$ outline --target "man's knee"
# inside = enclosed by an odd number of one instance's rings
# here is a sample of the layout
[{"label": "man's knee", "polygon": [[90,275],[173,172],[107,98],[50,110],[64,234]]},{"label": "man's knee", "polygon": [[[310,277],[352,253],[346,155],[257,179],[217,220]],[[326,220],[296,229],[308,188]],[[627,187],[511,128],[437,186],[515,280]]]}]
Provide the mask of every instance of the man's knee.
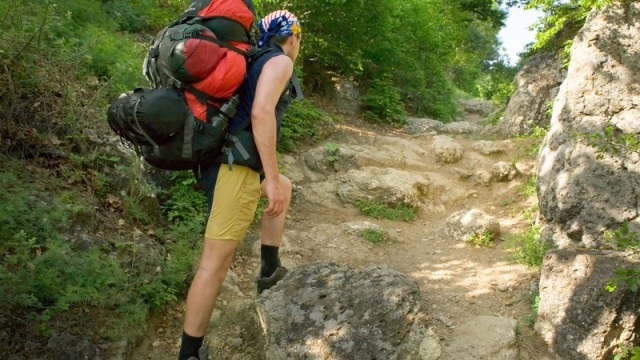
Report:
[{"label": "man's knee", "polygon": [[291,194],[293,190],[293,185],[291,184],[291,180],[287,177],[281,174],[280,175],[280,186],[282,186],[282,191],[287,199],[287,201],[291,200]]}]

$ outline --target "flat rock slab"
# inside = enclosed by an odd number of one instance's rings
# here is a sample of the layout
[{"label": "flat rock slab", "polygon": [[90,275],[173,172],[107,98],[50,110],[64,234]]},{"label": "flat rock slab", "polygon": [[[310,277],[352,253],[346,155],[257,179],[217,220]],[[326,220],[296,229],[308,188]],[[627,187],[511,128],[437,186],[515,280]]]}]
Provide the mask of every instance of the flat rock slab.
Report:
[{"label": "flat rock slab", "polygon": [[516,329],[517,323],[514,319],[508,318],[488,316],[480,316],[467,319],[465,322],[456,328],[452,337],[453,341],[443,350],[442,360],[513,360],[517,359],[517,354]]}]

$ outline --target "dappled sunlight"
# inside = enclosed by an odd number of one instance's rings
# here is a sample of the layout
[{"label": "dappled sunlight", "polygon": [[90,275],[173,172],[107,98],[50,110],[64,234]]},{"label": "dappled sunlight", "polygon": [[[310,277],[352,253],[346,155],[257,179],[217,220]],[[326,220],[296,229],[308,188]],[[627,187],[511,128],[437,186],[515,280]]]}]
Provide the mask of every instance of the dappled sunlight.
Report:
[{"label": "dappled sunlight", "polygon": [[337,129],[357,134],[359,136],[363,136],[374,137],[378,135],[375,132],[356,127],[341,123],[339,123],[335,125]]},{"label": "dappled sunlight", "polygon": [[507,261],[498,261],[494,263],[485,264],[464,259],[462,260],[453,260],[436,263],[424,263],[419,266],[420,270],[410,273],[411,276],[421,281],[426,281],[449,282],[457,279],[453,284],[464,289],[464,293],[469,297],[474,297],[494,292],[496,287],[501,285],[510,287],[514,287],[518,285],[524,280],[528,279],[527,272],[522,265]]}]

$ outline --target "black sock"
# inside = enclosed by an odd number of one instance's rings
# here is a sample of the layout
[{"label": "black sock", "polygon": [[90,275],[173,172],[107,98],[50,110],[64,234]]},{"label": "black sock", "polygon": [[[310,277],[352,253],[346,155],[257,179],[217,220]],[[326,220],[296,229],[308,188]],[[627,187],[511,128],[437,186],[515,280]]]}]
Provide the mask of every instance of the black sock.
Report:
[{"label": "black sock", "polygon": [[276,270],[281,265],[278,253],[280,248],[277,246],[264,245],[264,243],[261,247],[261,264],[260,277],[270,277]]},{"label": "black sock", "polygon": [[182,337],[182,341],[178,360],[186,360],[190,357],[198,358],[198,351],[202,346],[204,337],[193,337],[189,335],[183,331]]}]

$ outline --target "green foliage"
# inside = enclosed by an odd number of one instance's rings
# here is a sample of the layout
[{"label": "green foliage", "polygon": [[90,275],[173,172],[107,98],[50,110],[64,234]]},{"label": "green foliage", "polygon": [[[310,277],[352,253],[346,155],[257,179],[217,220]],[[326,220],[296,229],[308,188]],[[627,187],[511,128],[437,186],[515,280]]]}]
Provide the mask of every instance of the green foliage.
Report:
[{"label": "green foliage", "polygon": [[337,144],[332,142],[328,142],[325,144],[325,148],[327,151],[327,156],[324,158],[331,163],[337,162],[339,159],[339,148],[340,150],[339,144]]},{"label": "green foliage", "polygon": [[532,47],[533,50],[544,49],[560,49],[565,47],[565,41],[572,39],[576,33],[584,24],[588,14],[594,8],[601,8],[606,5],[613,3],[613,0],[572,0],[566,1],[544,0],[522,0],[518,2],[525,4],[525,8],[530,9],[534,8],[541,11],[545,14],[537,25],[536,43]]},{"label": "green foliage", "polygon": [[[162,231],[158,230],[156,236],[160,240],[166,240],[167,258],[146,255],[147,245],[140,242],[137,237],[143,236],[138,230],[133,230],[133,236],[109,239],[100,247],[98,242],[88,249],[77,245],[78,235],[70,232],[79,216],[86,217],[87,211],[94,206],[82,187],[65,190],[66,177],[58,178],[44,172],[24,171],[25,163],[0,156],[0,185],[4,190],[0,196],[0,289],[0,300],[8,309],[15,309],[45,330],[54,315],[78,305],[86,305],[116,314],[109,322],[107,332],[115,337],[132,332],[140,332],[139,324],[145,320],[149,309],[175,300],[178,293],[186,288],[185,280],[190,273],[202,238],[204,211],[187,216],[171,228],[168,236],[162,236]],[[179,240],[170,243],[170,238]]]},{"label": "green foliage", "polygon": [[[604,235],[605,240],[612,242],[621,250],[629,250],[633,253],[640,253],[640,239],[637,232],[631,230],[629,222],[625,222],[621,227],[613,231],[607,231]],[[606,289],[611,292],[615,290],[619,284],[626,283],[630,291],[637,292],[640,285],[640,264],[632,267],[618,269],[614,278],[606,285]]]},{"label": "green foliage", "polygon": [[547,251],[552,248],[552,244],[549,240],[540,238],[540,227],[536,225],[532,225],[527,229],[513,235],[507,240],[511,243],[509,247],[513,250],[513,255],[518,262],[526,266],[539,269],[542,265],[544,256]]},{"label": "green foliage", "polygon": [[391,220],[396,220],[401,219],[405,221],[413,221],[415,218],[415,214],[414,210],[411,206],[404,204],[388,204],[376,201],[364,199],[357,199],[356,205],[362,213],[377,219],[384,218]]},{"label": "green foliage", "polygon": [[365,110],[365,116],[370,120],[377,123],[385,123],[395,125],[404,125],[406,122],[406,112],[400,99],[400,94],[397,88],[393,85],[389,76],[383,76],[380,78],[374,79],[371,87],[366,95],[362,99]]},{"label": "green foliage", "polygon": [[496,125],[499,121],[505,114],[506,110],[506,108],[495,112],[484,121],[483,120],[483,125]]},{"label": "green foliage", "polygon": [[531,294],[530,305],[531,303],[529,314],[523,316],[523,320],[526,322],[529,327],[533,328],[534,325],[537,317],[540,299],[539,293],[536,292]]},{"label": "green foliage", "polygon": [[493,236],[489,231],[485,230],[483,232],[475,234],[468,239],[469,242],[475,245],[489,247],[494,246],[494,241]]},{"label": "green foliage", "polygon": [[489,70],[480,78],[476,84],[477,91],[477,95],[485,99],[492,100],[498,107],[505,108],[509,100],[516,88],[515,84],[513,80],[517,71],[516,67],[509,65],[502,59],[492,64]]},{"label": "green foliage", "polygon": [[303,101],[293,101],[285,113],[281,130],[281,138],[278,144],[278,150],[284,152],[293,151],[300,142],[306,139],[317,140],[319,136],[321,125],[333,122],[332,118],[327,114],[313,105],[312,101],[307,100]]},{"label": "green foliage", "polygon": [[163,206],[163,209],[169,221],[183,221],[195,218],[199,218],[207,212],[207,198],[205,193],[200,191],[195,191],[195,187],[198,183],[192,173],[188,171],[181,172],[171,172],[170,177],[172,184],[164,194],[170,196]]},{"label": "green foliage", "polygon": [[535,196],[537,194],[536,185],[536,178],[535,176],[531,176],[527,181],[526,183],[522,185],[521,189],[519,190],[518,194],[522,196],[531,197]]},{"label": "green foliage", "polygon": [[614,351],[614,355],[613,360],[640,360],[640,347],[636,346],[631,349],[624,343],[620,343]]},{"label": "green foliage", "polygon": [[384,231],[376,229],[364,229],[360,231],[357,234],[366,240],[374,244],[379,244],[387,242],[390,240],[388,236]]},{"label": "green foliage", "polygon": [[602,132],[582,133],[576,133],[575,136],[581,141],[587,145],[596,149],[596,158],[600,160],[604,159],[605,155],[617,155],[625,157],[632,153],[640,154],[640,138],[638,135],[631,133],[624,133],[617,127],[611,125],[603,128]]},{"label": "green foliage", "polygon": [[[286,7],[301,18],[305,40],[301,53],[301,61],[308,89],[315,92],[330,91],[333,85],[331,73],[353,79],[367,90],[368,86],[381,86],[374,81],[383,80],[385,88],[396,88],[393,92],[374,90],[369,103],[375,107],[370,114],[375,121],[387,122],[387,116],[382,113],[388,109],[395,115],[397,110],[384,103],[388,101],[396,108],[397,101],[380,98],[397,92],[406,109],[416,114],[427,115],[443,120],[449,120],[456,114],[456,105],[453,99],[453,83],[465,90],[474,88],[473,84],[485,69],[486,61],[497,58],[499,45],[497,35],[504,12],[491,1],[473,2],[465,1],[441,2],[429,0],[405,1],[375,0],[371,1],[307,0],[292,2],[280,0],[259,7],[262,14],[279,7]],[[389,81],[382,79],[381,74],[389,74]]]},{"label": "green foliage", "polygon": [[544,138],[549,130],[548,128],[544,128],[536,125],[530,134],[518,136],[518,138],[522,139],[526,139],[533,140],[533,143],[525,149],[526,153],[531,156],[535,156],[539,153],[542,142]]}]

